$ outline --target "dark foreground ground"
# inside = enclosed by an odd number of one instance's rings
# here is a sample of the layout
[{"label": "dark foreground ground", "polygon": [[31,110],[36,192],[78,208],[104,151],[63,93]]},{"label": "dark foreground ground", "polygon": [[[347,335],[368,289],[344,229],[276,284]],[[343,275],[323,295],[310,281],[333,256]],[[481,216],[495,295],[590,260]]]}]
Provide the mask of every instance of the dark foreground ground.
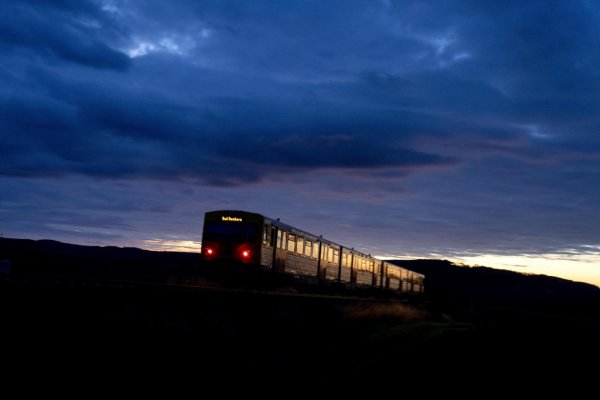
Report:
[{"label": "dark foreground ground", "polygon": [[502,387],[523,383],[566,384],[579,388],[597,373],[599,325],[597,320],[563,315],[544,314],[508,309],[492,309],[480,319],[458,321],[449,316],[431,314],[424,305],[411,305],[403,302],[337,298],[309,295],[268,294],[207,289],[182,290],[153,287],[63,286],[4,283],[1,287],[3,364],[19,375],[68,385],[84,382],[103,387],[140,380],[145,388],[166,384],[175,387],[216,385],[225,393],[243,388],[270,389],[281,386],[296,391],[325,386],[329,390],[395,390],[417,392],[430,389],[428,383],[453,381],[464,390],[473,390],[473,382]]},{"label": "dark foreground ground", "polygon": [[[233,285],[215,284],[214,275],[190,281],[182,270],[165,282],[160,274],[149,274],[148,283],[129,283],[131,275],[118,274],[118,280],[89,274],[74,276],[84,259],[64,258],[54,267],[47,252],[35,258],[30,251],[17,252],[12,244],[3,249],[5,259],[11,258],[12,273],[0,279],[0,330],[2,385],[17,384],[20,390],[73,391],[82,397],[107,391],[112,398],[122,394],[124,386],[135,391],[192,392],[201,397],[216,389],[219,397],[241,392],[280,397],[317,397],[316,393],[357,394],[367,392],[403,397],[441,391],[449,396],[487,397],[504,392],[510,394],[528,392],[536,395],[568,389],[570,397],[596,386],[600,349],[600,312],[593,290],[586,296],[574,296],[589,289],[575,285],[576,291],[553,289],[550,297],[530,296],[517,302],[514,297],[491,297],[443,288],[441,279],[425,297],[391,298],[370,293],[304,290],[301,286],[243,284],[239,278]],[[120,261],[111,254],[110,258],[93,257],[102,265],[115,266]],[[18,275],[19,266],[32,266],[29,274]],[[132,272],[148,265],[145,258]]]}]

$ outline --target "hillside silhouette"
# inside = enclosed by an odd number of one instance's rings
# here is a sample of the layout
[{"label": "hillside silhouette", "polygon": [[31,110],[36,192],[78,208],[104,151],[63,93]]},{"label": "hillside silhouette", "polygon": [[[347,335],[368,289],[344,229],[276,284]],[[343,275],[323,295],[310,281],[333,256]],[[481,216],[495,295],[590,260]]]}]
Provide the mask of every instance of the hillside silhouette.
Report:
[{"label": "hillside silhouette", "polygon": [[430,296],[454,298],[463,301],[483,303],[536,303],[585,302],[596,301],[600,296],[600,288],[590,284],[545,275],[525,274],[513,271],[497,269],[480,266],[474,267],[455,264],[447,260],[419,259],[421,260],[390,260],[390,262],[426,275],[426,289]]},{"label": "hillside silhouette", "polygon": [[198,254],[175,252],[155,252],[132,247],[100,246],[88,246],[71,244],[50,240],[36,240],[1,238],[0,243],[0,260],[4,259],[10,261],[12,272],[17,277],[21,275],[52,276],[86,277],[100,279],[126,279],[156,282],[163,281],[168,274],[181,269],[189,269],[199,265],[200,258]]}]

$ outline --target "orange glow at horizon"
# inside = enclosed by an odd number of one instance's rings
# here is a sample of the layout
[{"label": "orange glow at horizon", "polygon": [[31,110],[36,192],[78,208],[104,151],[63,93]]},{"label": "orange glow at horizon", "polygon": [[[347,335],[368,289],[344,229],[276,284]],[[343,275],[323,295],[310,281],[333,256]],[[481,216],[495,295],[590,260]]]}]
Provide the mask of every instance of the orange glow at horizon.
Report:
[{"label": "orange glow at horizon", "polygon": [[525,273],[549,275],[571,280],[589,283],[600,287],[600,254],[550,254],[534,254],[515,255],[482,255],[459,257],[455,258],[456,261],[475,266],[484,266],[494,268],[505,269]]},{"label": "orange glow at horizon", "polygon": [[174,239],[170,240],[156,239],[143,240],[143,248],[154,251],[168,251],[183,252],[200,253],[201,249],[201,242],[188,240],[178,240]]},{"label": "orange glow at horizon", "polygon": [[539,274],[553,276],[570,280],[589,283],[600,287],[600,253],[597,246],[589,246],[591,251],[587,253],[566,252],[562,253],[530,254],[515,255],[481,254],[462,256],[450,256],[439,254],[418,255],[414,254],[393,257],[387,256],[380,258],[409,259],[431,258],[440,259],[446,259],[452,262],[459,263],[474,267],[481,266],[500,269],[510,270],[526,274]]}]

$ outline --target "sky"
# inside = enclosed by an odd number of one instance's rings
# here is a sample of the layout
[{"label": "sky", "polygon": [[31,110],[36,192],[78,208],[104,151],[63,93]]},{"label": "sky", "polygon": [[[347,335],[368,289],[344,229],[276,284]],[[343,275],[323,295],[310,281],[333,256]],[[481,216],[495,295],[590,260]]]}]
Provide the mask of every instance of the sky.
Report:
[{"label": "sky", "polygon": [[73,0],[41,1],[1,2],[0,8],[0,236],[58,240],[78,244],[130,246],[159,250],[199,251],[204,213],[211,210],[236,209],[257,212],[377,256],[405,258],[444,258],[459,262],[558,276],[600,285],[600,5],[594,1],[410,1],[311,1]]}]

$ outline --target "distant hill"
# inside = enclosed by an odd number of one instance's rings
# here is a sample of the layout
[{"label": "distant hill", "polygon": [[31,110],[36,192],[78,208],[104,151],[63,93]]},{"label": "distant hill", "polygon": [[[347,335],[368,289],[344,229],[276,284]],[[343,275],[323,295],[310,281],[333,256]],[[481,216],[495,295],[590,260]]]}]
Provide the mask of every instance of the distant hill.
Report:
[{"label": "distant hill", "polygon": [[443,297],[459,302],[475,303],[479,304],[486,303],[532,303],[596,302],[600,297],[600,289],[593,285],[550,276],[528,274],[485,267],[473,267],[458,265],[446,260],[436,260],[423,259],[419,260],[389,260],[393,263],[426,275],[425,284],[426,290],[432,297]]},{"label": "distant hill", "polygon": [[144,250],[138,248],[107,246],[88,246],[69,244],[51,240],[36,240],[0,238],[0,260],[9,260],[14,274],[26,273],[68,275],[87,274],[88,277],[157,280],[164,279],[164,271],[193,267],[199,264],[200,258],[198,254],[173,252],[159,252]]},{"label": "distant hill", "polygon": [[9,257],[29,255],[29,256],[40,255],[79,257],[87,258],[92,257],[107,260],[119,261],[124,259],[133,260],[156,258],[162,259],[171,258],[185,259],[196,256],[192,253],[168,252],[162,252],[150,251],[132,247],[102,246],[91,246],[70,244],[52,240],[36,240],[22,239],[0,238],[0,253],[4,258]]}]

